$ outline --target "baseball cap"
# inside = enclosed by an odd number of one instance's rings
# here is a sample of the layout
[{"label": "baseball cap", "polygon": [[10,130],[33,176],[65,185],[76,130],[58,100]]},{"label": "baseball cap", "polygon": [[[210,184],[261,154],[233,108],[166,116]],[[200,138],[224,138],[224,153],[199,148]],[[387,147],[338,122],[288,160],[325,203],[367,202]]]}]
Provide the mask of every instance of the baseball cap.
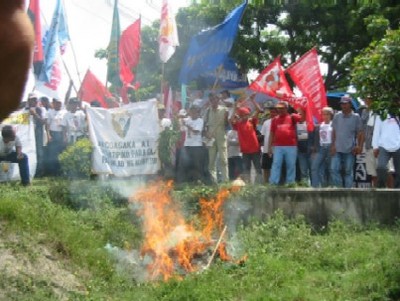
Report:
[{"label": "baseball cap", "polygon": [[178,115],[181,116],[186,116],[187,114],[186,110],[185,109],[181,109],[181,111],[180,109]]},{"label": "baseball cap", "polygon": [[340,101],[341,105],[343,103],[351,103],[352,99],[349,95],[345,95],[341,97]]},{"label": "baseball cap", "polygon": [[28,99],[37,99],[38,97],[36,93],[32,92],[28,94]]},{"label": "baseball cap", "polygon": [[276,105],[275,107],[278,108],[288,108],[288,103],[284,101],[279,101]]},{"label": "baseball cap", "polygon": [[240,116],[244,116],[250,114],[250,109],[246,107],[241,107],[237,109],[237,114]]}]

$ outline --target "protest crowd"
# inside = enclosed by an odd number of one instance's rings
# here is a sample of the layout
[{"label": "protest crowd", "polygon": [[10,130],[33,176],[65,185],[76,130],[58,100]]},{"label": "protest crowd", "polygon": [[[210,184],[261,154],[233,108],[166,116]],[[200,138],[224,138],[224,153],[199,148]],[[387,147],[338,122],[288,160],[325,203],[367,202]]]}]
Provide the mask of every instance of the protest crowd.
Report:
[{"label": "protest crowd", "polygon": [[[390,116],[383,120],[369,109],[373,99],[367,98],[359,114],[353,111],[350,96],[346,95],[340,98],[340,111],[335,112],[330,106],[322,108],[323,122],[315,124],[312,131],[308,130],[305,108],[294,109],[285,101],[267,102],[261,105],[255,101],[255,95],[238,94],[235,100],[227,89],[219,92],[193,93],[183,109],[177,101],[168,119],[165,106],[159,99],[157,105],[160,131],[173,131],[173,124],[178,123],[179,138],[172,152],[174,157],[173,179],[178,183],[216,184],[241,179],[246,183],[314,187],[355,187],[355,160],[360,154],[365,153],[365,163],[369,184],[364,187],[379,187],[400,188],[399,177],[400,165],[400,126],[398,117]],[[73,97],[63,102],[56,98],[51,101],[45,96],[39,98],[36,94],[30,93],[26,102],[22,104],[22,111],[28,113],[34,128],[36,155],[36,177],[53,176],[61,176],[59,156],[68,146],[85,137],[89,137],[86,108],[78,98]],[[11,127],[4,125],[2,129],[2,138],[0,145],[0,160],[18,163],[21,179],[24,185],[29,184],[29,171],[26,154],[22,152],[23,146]],[[92,109],[98,107],[98,103],[95,99],[91,104]],[[162,163],[159,174],[164,175]]]}]

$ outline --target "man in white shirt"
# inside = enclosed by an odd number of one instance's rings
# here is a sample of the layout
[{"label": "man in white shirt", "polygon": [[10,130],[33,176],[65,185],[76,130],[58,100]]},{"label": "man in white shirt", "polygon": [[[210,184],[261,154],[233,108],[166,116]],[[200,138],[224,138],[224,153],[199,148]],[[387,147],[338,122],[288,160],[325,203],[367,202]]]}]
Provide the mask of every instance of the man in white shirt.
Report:
[{"label": "man in white shirt", "polygon": [[181,153],[178,165],[178,174],[177,181],[178,183],[187,182],[193,182],[200,181],[205,182],[205,174],[204,170],[205,160],[205,152],[202,140],[203,120],[200,116],[200,107],[192,105],[189,111],[189,117],[183,119],[183,125],[185,129],[186,135],[183,149]]},{"label": "man in white shirt", "polygon": [[261,166],[263,173],[263,177],[264,183],[268,183],[270,175],[271,167],[272,167],[273,155],[270,156],[268,152],[268,145],[269,141],[270,133],[271,122],[274,117],[277,116],[277,112],[276,108],[272,107],[269,107],[269,119],[265,120],[260,131],[264,138],[264,142],[262,148],[262,153]]},{"label": "man in white shirt", "polygon": [[68,103],[68,108],[69,110],[65,113],[63,117],[62,124],[64,140],[67,144],[74,144],[78,140],[84,137],[86,133],[87,124],[86,123],[86,115],[82,110],[78,110],[79,104],[80,106],[80,101],[76,98],[71,98]]},{"label": "man in white shirt", "polygon": [[0,140],[0,161],[6,161],[14,163],[18,163],[21,180],[22,185],[27,186],[30,184],[29,166],[28,162],[28,158],[26,154],[22,153],[22,146],[21,142],[15,133],[14,129],[8,125],[4,125],[1,131],[2,136]]},{"label": "man in white shirt", "polygon": [[58,158],[58,156],[65,148],[65,142],[63,132],[63,120],[66,110],[62,108],[62,102],[57,99],[53,99],[53,109],[49,110],[48,115],[47,123],[48,129],[48,162],[47,170],[52,176],[60,175],[61,170]]},{"label": "man in white shirt", "polygon": [[387,164],[391,157],[393,161],[395,173],[395,179],[394,188],[400,188],[400,117],[389,114],[384,121],[380,118],[376,118],[372,141],[372,145],[375,157],[378,157],[377,168],[377,187],[386,187],[387,177]]}]

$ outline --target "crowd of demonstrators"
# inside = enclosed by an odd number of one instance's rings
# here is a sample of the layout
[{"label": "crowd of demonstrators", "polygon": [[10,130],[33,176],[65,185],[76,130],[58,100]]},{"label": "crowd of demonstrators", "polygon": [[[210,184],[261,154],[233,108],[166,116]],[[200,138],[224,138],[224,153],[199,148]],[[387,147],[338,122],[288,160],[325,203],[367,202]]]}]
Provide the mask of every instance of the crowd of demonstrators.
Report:
[{"label": "crowd of demonstrators", "polygon": [[[366,99],[367,110],[359,114],[352,110],[351,96],[345,95],[340,100],[340,111],[336,112],[330,107],[322,107],[322,122],[314,125],[314,130],[309,132],[305,108],[292,109],[286,101],[280,101],[274,106],[265,107],[270,116],[262,120],[261,134],[264,139],[260,142],[256,131],[261,109],[254,99],[254,94],[250,97],[242,96],[235,100],[231,99],[228,91],[224,91],[219,94],[209,93],[208,101],[200,100],[198,94],[190,104],[202,105],[200,118],[204,121],[202,146],[199,141],[198,146],[206,156],[197,155],[208,169],[198,172],[204,177],[202,182],[207,183],[207,175],[211,176],[214,183],[226,180],[225,157],[228,163],[228,177],[231,181],[241,177],[246,183],[251,183],[250,169],[255,171],[255,183],[268,183],[274,185],[292,185],[296,183],[303,185],[310,185],[315,188],[332,187],[351,188],[354,184],[354,168],[356,156],[363,152],[363,144],[366,152],[366,167],[368,175],[372,176],[373,187],[390,187],[390,183],[387,179],[388,171],[388,162],[393,161],[395,175],[399,174],[400,166],[400,122],[398,116],[389,115],[384,121],[370,109],[371,98]],[[399,188],[400,177],[396,175],[394,187]],[[219,136],[212,133],[219,126]],[[229,126],[225,126],[228,115]],[[222,146],[216,142],[223,142]]]},{"label": "crowd of demonstrators", "polygon": [[[44,96],[39,98],[35,93],[30,93],[26,102],[24,110],[29,113],[34,129],[36,156],[36,170],[35,177],[54,176],[61,175],[61,168],[59,160],[59,155],[64,151],[67,146],[76,142],[77,140],[87,136],[87,126],[86,115],[81,106],[81,102],[76,98],[70,98],[66,104],[65,109],[61,100],[54,98],[50,104],[49,99]],[[5,160],[10,162],[19,163],[21,178],[23,184],[29,182],[29,168],[27,166],[28,158],[19,152],[22,146],[17,136],[8,144],[6,153],[0,156],[1,161]],[[9,126],[3,125],[2,129],[5,129],[7,136],[4,140],[10,139],[12,135],[6,131]],[[4,156],[8,151],[9,155]],[[13,151],[10,150],[14,147]]]},{"label": "crowd of demonstrators", "polygon": [[[246,183],[268,183],[272,185],[292,185],[297,182],[317,188],[324,187],[353,187],[355,157],[365,149],[367,174],[371,176],[372,187],[392,187],[388,178],[388,166],[392,163],[394,171],[394,188],[400,188],[400,117],[389,114],[385,120],[371,110],[372,97],[365,100],[366,109],[359,114],[353,112],[350,96],[343,96],[340,100],[340,111],[335,114],[331,107],[322,108],[322,123],[314,125],[314,131],[309,132],[304,108],[292,109],[286,101],[279,101],[275,106],[268,106],[263,111],[255,100],[255,94],[249,96],[242,95],[236,100],[230,97],[229,91],[224,91],[220,94],[210,92],[205,99],[201,99],[202,93],[198,93],[188,105],[188,115],[185,109],[181,109],[177,115],[181,130],[181,138],[176,146],[176,159],[175,178],[178,183],[190,182],[207,184],[231,181],[241,177]],[[37,161],[37,176],[57,176],[62,174],[58,157],[66,147],[87,136],[87,124],[86,115],[78,98],[71,98],[64,104],[58,99],[53,99],[51,105],[46,97],[39,98],[31,92],[26,103],[26,109],[29,113],[34,126]],[[18,162],[22,185],[30,184],[28,158],[22,151],[21,143],[11,126],[3,126],[0,144],[0,161]],[[165,109],[159,107],[160,127],[172,127],[171,119],[165,118]],[[258,138],[257,127],[260,122],[261,127],[262,141]],[[266,119],[259,119],[266,110],[269,114]],[[255,171],[255,180],[251,176],[251,170]]]}]

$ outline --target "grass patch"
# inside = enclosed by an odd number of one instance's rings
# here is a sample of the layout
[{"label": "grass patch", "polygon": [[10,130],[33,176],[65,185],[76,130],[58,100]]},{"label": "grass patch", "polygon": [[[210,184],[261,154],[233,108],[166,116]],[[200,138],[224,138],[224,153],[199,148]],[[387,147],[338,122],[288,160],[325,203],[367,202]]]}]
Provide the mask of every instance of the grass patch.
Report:
[{"label": "grass patch", "polygon": [[[222,262],[217,259],[209,270],[188,275],[181,280],[155,283],[137,283],[129,272],[119,273],[113,260],[104,248],[107,243],[123,248],[139,248],[141,237],[139,220],[118,194],[106,188],[100,188],[88,180],[75,183],[46,180],[35,181],[33,186],[25,188],[12,184],[0,184],[0,258],[11,259],[23,258],[30,268],[12,273],[0,264],[0,299],[11,300],[109,300],[188,300],[192,301],[213,300],[359,300],[381,300],[396,301],[400,299],[400,223],[391,227],[383,227],[375,224],[362,226],[336,221],[329,224],[323,231],[317,232],[301,218],[290,220],[278,212],[267,222],[254,221],[238,228],[235,238],[242,252],[247,254],[247,260],[241,264]],[[73,289],[63,287],[53,278],[40,269],[41,261],[52,263],[75,277],[76,284]],[[213,189],[195,187],[192,192],[189,187],[176,192],[181,201],[190,200],[191,212],[196,212],[195,199],[199,196],[207,196],[213,194]],[[84,198],[84,206],[77,205]],[[78,195],[76,187],[80,188]]]}]

